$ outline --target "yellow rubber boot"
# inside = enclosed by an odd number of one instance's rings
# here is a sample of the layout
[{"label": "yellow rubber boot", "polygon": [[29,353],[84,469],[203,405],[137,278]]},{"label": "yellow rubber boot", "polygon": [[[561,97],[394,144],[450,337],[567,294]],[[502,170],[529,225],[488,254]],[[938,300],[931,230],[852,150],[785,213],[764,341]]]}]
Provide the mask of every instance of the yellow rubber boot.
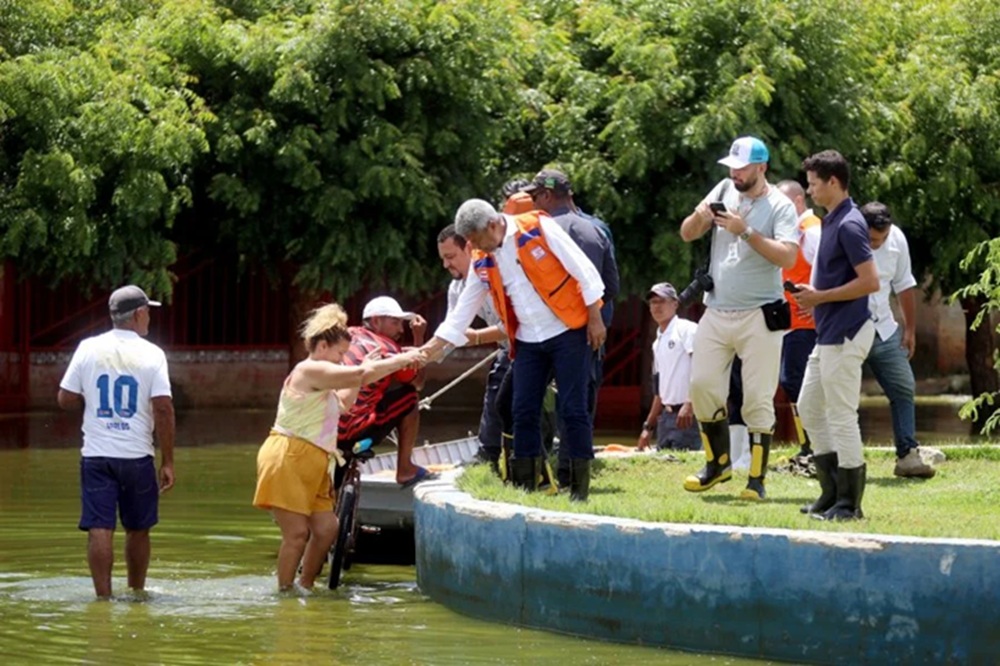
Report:
[{"label": "yellow rubber boot", "polygon": [[764,483],[767,467],[771,442],[773,435],[770,433],[750,432],[751,446],[751,464],[747,486],[741,493],[741,499],[760,501],[766,498]]},{"label": "yellow rubber boot", "polygon": [[699,472],[686,478],[683,485],[684,489],[690,492],[702,492],[709,489],[718,484],[729,481],[732,477],[732,463],[730,457],[730,444],[728,419],[724,417],[721,421],[699,422],[702,441],[706,454],[706,464]]}]

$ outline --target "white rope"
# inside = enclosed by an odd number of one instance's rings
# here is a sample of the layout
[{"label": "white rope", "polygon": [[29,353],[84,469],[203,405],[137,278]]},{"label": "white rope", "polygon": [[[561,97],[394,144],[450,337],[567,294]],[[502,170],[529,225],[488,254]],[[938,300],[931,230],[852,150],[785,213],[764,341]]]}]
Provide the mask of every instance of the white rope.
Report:
[{"label": "white rope", "polygon": [[492,362],[495,357],[500,353],[501,348],[498,348],[435,393],[419,401],[418,406],[420,410],[429,410],[433,401],[484,366]]}]

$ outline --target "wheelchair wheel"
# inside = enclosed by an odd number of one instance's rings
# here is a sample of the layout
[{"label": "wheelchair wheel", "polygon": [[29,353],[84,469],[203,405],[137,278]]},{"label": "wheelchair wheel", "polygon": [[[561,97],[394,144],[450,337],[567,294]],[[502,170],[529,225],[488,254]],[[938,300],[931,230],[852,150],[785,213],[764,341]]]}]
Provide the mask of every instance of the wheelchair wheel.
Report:
[{"label": "wheelchair wheel", "polygon": [[350,557],[347,551],[353,548],[352,535],[354,524],[354,516],[357,497],[356,491],[353,485],[346,485],[340,495],[338,510],[339,530],[331,553],[330,562],[331,566],[328,585],[330,589],[336,589],[340,583],[342,571],[349,567]]}]

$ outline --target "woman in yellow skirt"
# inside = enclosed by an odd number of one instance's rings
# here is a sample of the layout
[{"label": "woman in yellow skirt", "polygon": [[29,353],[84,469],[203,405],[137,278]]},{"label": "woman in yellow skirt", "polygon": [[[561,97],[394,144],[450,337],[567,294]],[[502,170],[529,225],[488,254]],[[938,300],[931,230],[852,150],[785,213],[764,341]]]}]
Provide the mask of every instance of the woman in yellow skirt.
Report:
[{"label": "woman in yellow skirt", "polygon": [[340,363],[350,344],[346,313],[338,304],[328,304],[313,311],[300,330],[310,356],[296,365],[286,379],[281,390],[275,423],[257,458],[257,482],[253,505],[272,512],[282,534],[277,564],[278,585],[281,591],[292,589],[295,573],[301,560],[302,568],[298,583],[302,588],[311,589],[338,529],[329,471],[329,460],[336,448],[339,415],[354,403],[360,387],[406,367],[423,365],[426,358],[416,349],[382,359],[375,351],[359,366],[345,366]]}]

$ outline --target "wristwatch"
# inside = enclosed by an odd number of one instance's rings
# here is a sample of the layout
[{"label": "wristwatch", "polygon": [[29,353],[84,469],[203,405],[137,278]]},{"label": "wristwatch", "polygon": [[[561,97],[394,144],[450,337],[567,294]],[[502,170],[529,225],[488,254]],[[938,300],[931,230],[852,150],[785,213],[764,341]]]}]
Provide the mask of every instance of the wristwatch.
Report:
[{"label": "wristwatch", "polygon": [[748,226],[743,232],[739,234],[739,238],[744,241],[749,241],[750,237],[753,235],[754,231],[753,227]]},{"label": "wristwatch", "polygon": [[654,426],[650,425],[647,423],[643,422],[642,429],[642,431],[649,431],[651,432],[654,428]]}]

